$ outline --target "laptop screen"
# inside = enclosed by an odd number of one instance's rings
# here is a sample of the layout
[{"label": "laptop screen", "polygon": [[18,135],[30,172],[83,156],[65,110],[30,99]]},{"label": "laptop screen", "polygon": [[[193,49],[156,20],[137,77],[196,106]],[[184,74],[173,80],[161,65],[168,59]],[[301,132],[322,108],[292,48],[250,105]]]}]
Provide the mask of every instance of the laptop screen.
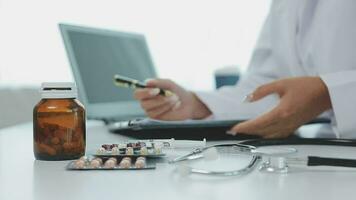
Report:
[{"label": "laptop screen", "polygon": [[78,26],[59,24],[72,69],[79,91],[80,99],[85,105],[87,109],[89,118],[102,118],[120,116],[129,116],[138,115],[142,116],[144,112],[140,107],[138,102],[133,97],[133,90],[125,88],[120,88],[114,85],[113,79],[115,74],[124,76],[143,81],[148,78],[154,78],[156,75],[145,38],[142,34],[130,33]]},{"label": "laptop screen", "polygon": [[104,35],[74,31],[69,31],[68,34],[76,60],[89,103],[98,103],[120,101],[128,101],[133,100],[133,95],[131,89],[119,88],[113,84],[113,75],[118,74],[140,80],[144,80],[152,76],[151,70],[149,70],[150,61],[145,42],[139,38],[123,37]]}]

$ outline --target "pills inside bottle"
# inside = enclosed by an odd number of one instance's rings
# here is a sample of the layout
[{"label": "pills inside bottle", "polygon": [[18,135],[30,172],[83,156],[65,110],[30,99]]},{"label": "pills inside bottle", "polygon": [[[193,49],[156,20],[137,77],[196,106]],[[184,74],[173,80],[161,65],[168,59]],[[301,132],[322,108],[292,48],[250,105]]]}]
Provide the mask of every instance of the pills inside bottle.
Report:
[{"label": "pills inside bottle", "polygon": [[77,99],[77,90],[74,83],[43,83],[41,87],[42,100],[34,107],[33,116],[34,140],[34,154],[36,159],[41,160],[64,160],[77,159],[85,154],[86,139],[85,112],[84,107]]}]

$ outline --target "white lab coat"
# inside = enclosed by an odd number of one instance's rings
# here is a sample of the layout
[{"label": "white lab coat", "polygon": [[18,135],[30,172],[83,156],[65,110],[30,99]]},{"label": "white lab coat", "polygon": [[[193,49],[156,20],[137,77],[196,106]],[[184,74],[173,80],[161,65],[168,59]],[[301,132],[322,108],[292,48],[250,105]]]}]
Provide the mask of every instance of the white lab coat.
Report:
[{"label": "white lab coat", "polygon": [[251,59],[247,73],[237,85],[232,87],[224,87],[214,92],[196,92],[197,96],[206,104],[213,113],[214,118],[219,119],[253,118],[269,110],[278,103],[278,97],[272,95],[257,102],[248,104],[242,102],[243,98],[257,87],[262,84],[281,78],[301,76],[320,76],[327,86],[331,97],[332,110],[325,112],[324,115],[330,117],[334,123],[333,130],[336,137],[347,138],[356,138],[356,0],[274,0],[271,6],[270,12],[265,22]]}]

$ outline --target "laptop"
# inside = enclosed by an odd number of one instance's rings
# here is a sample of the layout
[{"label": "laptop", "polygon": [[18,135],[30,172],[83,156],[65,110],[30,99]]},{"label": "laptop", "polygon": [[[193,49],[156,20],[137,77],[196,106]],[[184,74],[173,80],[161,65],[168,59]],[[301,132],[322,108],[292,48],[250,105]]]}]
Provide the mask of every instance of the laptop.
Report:
[{"label": "laptop", "polygon": [[142,34],[118,31],[82,26],[66,24],[59,24],[59,27],[72,70],[79,92],[79,98],[85,106],[88,119],[99,119],[108,122],[112,122],[144,117],[145,115],[139,104],[133,97],[133,91],[129,89],[116,87],[113,83],[113,75],[118,74],[139,80],[143,80],[157,77],[154,66],[145,37]]}]

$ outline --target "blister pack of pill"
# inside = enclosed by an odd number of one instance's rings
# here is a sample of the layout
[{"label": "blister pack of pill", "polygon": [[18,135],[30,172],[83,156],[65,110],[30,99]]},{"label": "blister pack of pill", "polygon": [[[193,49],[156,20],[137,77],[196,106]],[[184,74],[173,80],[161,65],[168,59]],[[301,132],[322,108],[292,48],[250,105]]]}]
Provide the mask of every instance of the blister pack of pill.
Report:
[{"label": "blister pack of pill", "polygon": [[103,158],[97,157],[89,158],[85,156],[84,156],[80,158],[80,159],[72,161],[67,165],[67,169],[70,170],[139,170],[154,169],[156,168],[155,164],[153,164],[147,163],[147,161],[145,157],[123,157],[119,158],[115,157],[107,157]]},{"label": "blister pack of pill", "polygon": [[166,155],[163,152],[161,147],[148,142],[128,142],[130,143],[112,144],[104,144],[99,147],[93,155],[97,157],[105,157],[109,156],[120,157],[163,157]]}]

